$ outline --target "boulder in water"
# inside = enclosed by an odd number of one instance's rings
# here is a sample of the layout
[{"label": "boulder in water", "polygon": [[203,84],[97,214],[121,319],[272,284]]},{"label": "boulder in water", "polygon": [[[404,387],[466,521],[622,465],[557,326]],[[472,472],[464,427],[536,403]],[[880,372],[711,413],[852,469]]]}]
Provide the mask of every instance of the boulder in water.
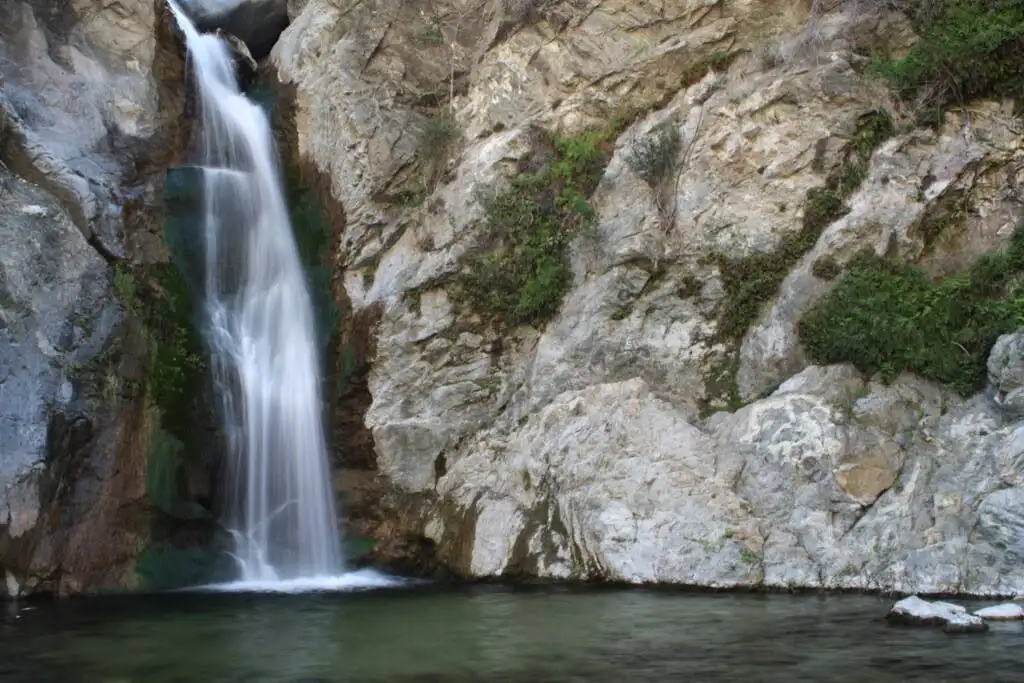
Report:
[{"label": "boulder in water", "polygon": [[967,613],[966,608],[959,605],[941,601],[929,602],[914,595],[897,602],[891,609],[886,618],[891,623],[914,626],[942,626],[944,631],[951,633],[981,632],[987,630],[988,626],[981,617]]},{"label": "boulder in water", "polygon": [[1007,621],[1024,620],[1024,605],[1015,602],[991,606],[976,611],[974,615],[988,621]]}]

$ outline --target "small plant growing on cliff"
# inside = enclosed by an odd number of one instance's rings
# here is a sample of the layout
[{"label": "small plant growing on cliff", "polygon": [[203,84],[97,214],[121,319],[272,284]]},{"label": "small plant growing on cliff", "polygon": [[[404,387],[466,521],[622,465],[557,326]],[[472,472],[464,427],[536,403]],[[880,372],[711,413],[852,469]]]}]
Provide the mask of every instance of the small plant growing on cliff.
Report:
[{"label": "small plant growing on cliff", "polygon": [[446,154],[459,137],[459,131],[458,126],[454,118],[447,112],[426,120],[419,138],[420,146],[420,153],[426,158],[432,158]]},{"label": "small plant growing on cliff", "polygon": [[906,371],[945,384],[964,396],[980,389],[985,384],[987,355],[998,337],[1024,324],[1024,292],[1018,282],[1024,274],[1024,231],[1018,229],[1008,250],[983,256],[966,273],[934,283],[922,269],[911,265],[891,263],[868,253],[856,257],[839,283],[799,323],[799,336],[811,359],[818,364],[851,362],[864,373],[877,373],[887,381]]},{"label": "small plant growing on cliff", "polygon": [[610,130],[584,133],[573,137],[548,139],[553,151],[550,160],[535,171],[525,171],[513,179],[508,190],[486,202],[486,230],[483,253],[471,253],[462,260],[463,270],[457,279],[454,296],[489,321],[510,326],[524,324],[540,326],[556,313],[571,283],[572,273],[568,258],[568,247],[573,238],[593,224],[595,213],[588,199],[600,180],[612,150],[609,140],[617,131]]},{"label": "small plant growing on cliff", "polygon": [[456,122],[449,112],[444,112],[436,116],[427,119],[420,134],[419,141],[419,155],[421,160],[423,172],[424,192],[428,192],[436,181],[447,160],[460,136],[460,132]]},{"label": "small plant growing on cliff", "polygon": [[682,139],[675,121],[671,120],[658,126],[645,137],[635,142],[627,161],[632,171],[652,188],[656,189],[666,180],[674,175],[681,146]]}]

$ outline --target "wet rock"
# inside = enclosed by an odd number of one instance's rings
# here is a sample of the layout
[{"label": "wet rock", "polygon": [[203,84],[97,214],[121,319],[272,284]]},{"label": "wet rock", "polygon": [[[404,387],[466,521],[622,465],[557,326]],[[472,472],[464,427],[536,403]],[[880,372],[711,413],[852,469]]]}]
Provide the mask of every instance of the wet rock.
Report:
[{"label": "wet rock", "polygon": [[979,617],[987,621],[1005,621],[1024,620],[1024,605],[1013,603],[1007,603],[988,607],[975,611],[974,615]]},{"label": "wet rock", "polygon": [[989,629],[981,617],[969,614],[963,606],[945,602],[928,602],[914,595],[896,603],[885,618],[891,623],[914,626],[941,626],[946,632],[955,633],[981,632]]},{"label": "wet rock", "polygon": [[147,493],[150,453],[158,412],[141,390],[149,360],[150,340],[134,313],[141,284],[130,271],[169,258],[156,198],[164,166],[182,149],[184,69],[180,43],[175,43],[163,3],[149,0],[25,0],[0,3],[0,293],[0,535],[0,566],[20,594],[68,594],[136,586],[136,558],[158,530]]},{"label": "wet rock", "polygon": [[227,44],[234,60],[235,69],[240,89],[244,92],[253,84],[257,76],[258,66],[245,42],[236,36],[218,28],[215,33],[220,38]]}]

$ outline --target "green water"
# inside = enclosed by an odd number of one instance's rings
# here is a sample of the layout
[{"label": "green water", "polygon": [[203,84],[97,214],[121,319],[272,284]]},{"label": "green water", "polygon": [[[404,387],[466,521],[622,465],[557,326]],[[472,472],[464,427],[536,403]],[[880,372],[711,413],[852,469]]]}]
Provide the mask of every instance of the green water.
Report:
[{"label": "green water", "polygon": [[24,608],[11,605],[0,622],[0,681],[16,683],[393,683],[489,682],[522,683],[704,681],[893,683],[909,681],[998,683],[1024,680],[1024,623],[996,624],[988,633],[953,636],[938,630],[889,627],[882,619],[892,601],[862,596],[813,597],[676,593],[668,591],[419,587],[326,595],[177,595],[82,600]]}]

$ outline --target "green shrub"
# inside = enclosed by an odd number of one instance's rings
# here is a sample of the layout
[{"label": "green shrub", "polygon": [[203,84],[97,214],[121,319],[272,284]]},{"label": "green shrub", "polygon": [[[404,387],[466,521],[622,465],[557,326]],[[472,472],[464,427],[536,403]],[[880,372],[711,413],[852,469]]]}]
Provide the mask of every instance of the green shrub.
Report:
[{"label": "green shrub", "polygon": [[870,254],[856,257],[839,283],[799,323],[799,336],[812,361],[818,364],[851,362],[864,373],[878,373],[886,381],[906,371],[947,385],[964,396],[984,387],[987,357],[997,337],[1024,325],[1024,291],[1012,286],[1024,272],[1024,231],[1018,229],[1009,250],[983,256],[964,274],[934,283],[922,269],[911,265],[889,263]]},{"label": "green shrub", "polygon": [[673,119],[653,129],[648,136],[634,143],[633,148],[627,162],[633,172],[652,188],[657,188],[672,175],[676,167],[682,141],[677,124]]},{"label": "green shrub", "polygon": [[457,123],[451,115],[446,112],[435,117],[427,119],[420,134],[419,143],[419,150],[424,159],[431,160],[444,156],[459,137],[460,133]]},{"label": "green shrub", "polygon": [[453,292],[455,298],[475,311],[487,321],[509,326],[524,324],[540,326],[556,313],[573,279],[567,250],[573,238],[593,223],[595,213],[588,199],[600,180],[612,150],[609,140],[617,131],[612,129],[553,140],[553,158],[538,170],[524,172],[515,177],[507,191],[488,201],[486,207],[487,230],[484,253],[468,253],[462,260],[463,270],[457,278]]},{"label": "green shrub", "polygon": [[876,68],[892,81],[902,96],[920,98],[919,123],[937,124],[947,106],[984,97],[1012,97],[1020,103],[1024,98],[1024,80],[1020,76],[1024,61],[1024,4],[1017,0],[932,0],[917,4],[916,23],[921,37],[904,59],[881,62]]},{"label": "green shrub", "polygon": [[826,227],[846,214],[845,200],[855,192],[863,180],[873,151],[894,132],[892,120],[886,112],[874,112],[863,116],[842,162],[829,176],[824,187],[811,189],[806,194],[803,219],[800,230],[784,235],[774,251],[757,253],[742,258],[718,257],[718,263],[726,294],[718,321],[719,339],[739,341],[757,318],[764,303],[775,296],[782,282],[793,267],[815,244]]}]

